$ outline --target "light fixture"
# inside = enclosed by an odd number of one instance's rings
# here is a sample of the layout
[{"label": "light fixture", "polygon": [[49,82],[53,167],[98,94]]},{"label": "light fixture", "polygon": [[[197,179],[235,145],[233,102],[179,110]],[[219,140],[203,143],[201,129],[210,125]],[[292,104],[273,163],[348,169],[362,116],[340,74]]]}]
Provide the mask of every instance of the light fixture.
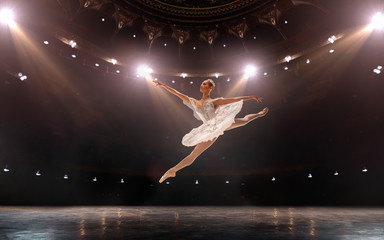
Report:
[{"label": "light fixture", "polygon": [[175,82],[175,80],[170,81],[174,84]]},{"label": "light fixture", "polygon": [[198,185],[199,183],[198,179],[197,181],[196,179],[195,184]]},{"label": "light fixture", "polygon": [[231,80],[228,76],[227,81],[228,82],[232,81]]},{"label": "light fixture", "polygon": [[97,63],[95,63],[95,66],[97,67],[101,66]]},{"label": "light fixture", "polygon": [[96,182],[97,180],[97,178],[95,176],[93,179],[93,182]]},{"label": "light fixture", "polygon": [[114,66],[115,65],[117,64],[117,60],[113,58],[112,60],[111,58],[111,62]]},{"label": "light fixture", "polygon": [[312,178],[313,177],[311,173],[309,173],[308,176],[308,178]]},{"label": "light fixture", "polygon": [[193,84],[193,81],[190,81],[190,84]]},{"label": "light fixture", "polygon": [[370,28],[380,30],[384,29],[384,17],[381,12],[377,12],[372,18],[371,25],[370,23]]},{"label": "light fixture", "polygon": [[74,48],[78,45],[77,44],[74,40],[70,40],[69,45],[73,48]]},{"label": "light fixture", "polygon": [[6,165],[4,169],[3,168],[4,172],[9,172],[10,171],[7,165]]},{"label": "light fixture", "polygon": [[338,176],[339,175],[338,171],[335,171],[334,174],[334,176]]},{"label": "light fixture", "polygon": [[27,79],[27,76],[20,72],[19,74],[18,72],[18,76],[21,81],[23,81]]},{"label": "light fixture", "polygon": [[0,22],[4,24],[10,25],[14,25],[14,16],[13,12],[9,9],[5,9],[7,8],[0,10]]},{"label": "light fixture", "polygon": [[217,79],[219,77],[219,73],[216,73],[214,74]]},{"label": "light fixture", "polygon": [[288,21],[286,19],[284,23],[287,24],[288,24]]},{"label": "light fixture", "polygon": [[272,181],[276,181],[276,178],[274,177],[273,176]]},{"label": "light fixture", "polygon": [[194,45],[193,50],[196,50],[196,47]]},{"label": "light fixture", "polygon": [[63,178],[66,180],[69,178],[67,174],[65,174]]},{"label": "light fixture", "polygon": [[105,22],[105,18],[102,18],[101,21],[104,22]]},{"label": "light fixture", "polygon": [[382,66],[378,66],[377,69],[382,70],[383,67]]},{"label": "light fixture", "polygon": [[336,40],[337,39],[335,35],[332,36],[328,38],[328,43],[329,41],[332,45]]},{"label": "light fixture", "polygon": [[379,69],[374,69],[373,72],[377,74],[380,74],[381,72],[381,70]]},{"label": "light fixture", "polygon": [[366,173],[368,171],[366,167],[365,166],[362,170],[362,172]]},{"label": "light fixture", "polygon": [[124,183],[124,179],[122,178],[120,181],[120,183],[124,184],[122,183]]},{"label": "light fixture", "polygon": [[36,176],[41,176],[41,174],[39,170],[36,172]]},{"label": "light fixture", "polygon": [[120,71],[121,70],[116,70],[116,74],[117,72],[119,75]]},{"label": "light fixture", "polygon": [[330,53],[334,53],[336,51],[334,49],[330,49],[329,52]]},{"label": "light fixture", "polygon": [[285,59],[285,60],[288,64],[292,59],[292,57],[290,56],[286,56]]},{"label": "light fixture", "polygon": [[269,74],[266,72],[265,71],[263,75],[266,76]]},{"label": "light fixture", "polygon": [[255,75],[257,70],[255,66],[251,65],[247,65],[244,70],[244,74],[246,78],[251,77]]},{"label": "light fixture", "polygon": [[284,69],[286,71],[289,69],[288,66],[285,66]]},{"label": "light fixture", "polygon": [[225,183],[228,184],[229,184],[229,181],[227,179]]},{"label": "light fixture", "polygon": [[171,183],[168,181],[165,183],[168,185]]},{"label": "light fixture", "polygon": [[71,58],[75,58],[78,57],[74,54],[70,55],[73,57]]},{"label": "light fixture", "polygon": [[223,44],[224,49],[226,46],[226,44]]},{"label": "light fixture", "polygon": [[308,64],[312,62],[310,61],[312,60],[308,59],[306,60],[306,64]]},{"label": "light fixture", "polygon": [[48,45],[50,43],[47,41],[42,42],[46,45]]},{"label": "light fixture", "polygon": [[136,36],[137,35],[133,34],[133,38],[136,38]]},{"label": "light fixture", "polygon": [[167,45],[167,43],[164,43],[164,47],[168,46]]},{"label": "light fixture", "polygon": [[186,73],[181,73],[181,75],[184,79],[185,78],[189,75]]},{"label": "light fixture", "polygon": [[152,68],[148,67],[150,66],[144,65],[140,65],[137,70],[137,73],[138,75],[147,77],[148,76],[153,72]]}]

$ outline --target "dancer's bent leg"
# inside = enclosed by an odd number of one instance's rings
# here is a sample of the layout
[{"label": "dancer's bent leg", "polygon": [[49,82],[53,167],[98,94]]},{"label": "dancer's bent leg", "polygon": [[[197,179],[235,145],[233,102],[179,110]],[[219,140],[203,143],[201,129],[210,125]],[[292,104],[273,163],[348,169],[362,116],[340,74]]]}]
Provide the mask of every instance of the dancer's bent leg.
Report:
[{"label": "dancer's bent leg", "polygon": [[229,130],[239,127],[243,126],[256,119],[264,116],[268,113],[269,109],[268,108],[264,108],[263,110],[258,113],[254,114],[249,114],[242,118],[235,118],[235,122],[227,129],[226,130],[226,131]]},{"label": "dancer's bent leg", "polygon": [[216,138],[210,141],[204,142],[197,144],[192,152],[175,166],[167,171],[161,178],[159,181],[161,183],[165,180],[170,177],[174,177],[176,176],[176,172],[192,164],[198,156],[211,146],[216,140]]}]

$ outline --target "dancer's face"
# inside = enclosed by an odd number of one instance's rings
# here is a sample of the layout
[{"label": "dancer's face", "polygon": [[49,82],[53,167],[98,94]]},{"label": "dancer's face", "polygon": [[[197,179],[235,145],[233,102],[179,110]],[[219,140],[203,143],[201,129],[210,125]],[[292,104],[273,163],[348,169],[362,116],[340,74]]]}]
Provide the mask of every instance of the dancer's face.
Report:
[{"label": "dancer's face", "polygon": [[213,90],[213,86],[211,82],[208,80],[206,80],[202,82],[200,86],[200,92],[204,93],[208,93]]}]

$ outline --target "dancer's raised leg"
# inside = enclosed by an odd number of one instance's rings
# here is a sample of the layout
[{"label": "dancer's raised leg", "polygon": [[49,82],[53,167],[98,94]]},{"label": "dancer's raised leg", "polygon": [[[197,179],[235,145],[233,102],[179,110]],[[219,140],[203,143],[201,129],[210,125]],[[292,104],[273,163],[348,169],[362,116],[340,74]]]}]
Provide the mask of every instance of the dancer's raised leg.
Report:
[{"label": "dancer's raised leg", "polygon": [[226,130],[226,131],[229,130],[239,127],[243,126],[256,119],[264,116],[268,113],[269,109],[268,108],[264,108],[263,110],[258,113],[254,114],[249,114],[242,118],[235,118],[235,122],[227,129]]},{"label": "dancer's raised leg", "polygon": [[161,178],[159,181],[161,183],[165,180],[170,177],[174,177],[176,176],[176,172],[192,164],[198,156],[211,146],[216,140],[216,138],[213,139],[213,140],[197,144],[192,152],[175,166],[167,171]]}]

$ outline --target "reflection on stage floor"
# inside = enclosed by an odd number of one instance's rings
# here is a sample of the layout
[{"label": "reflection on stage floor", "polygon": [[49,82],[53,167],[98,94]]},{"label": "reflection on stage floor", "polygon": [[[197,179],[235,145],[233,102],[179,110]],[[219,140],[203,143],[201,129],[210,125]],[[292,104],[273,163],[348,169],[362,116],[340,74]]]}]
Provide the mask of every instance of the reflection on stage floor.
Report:
[{"label": "reflection on stage floor", "polygon": [[109,239],[201,239],[291,239],[352,240],[356,239],[375,240],[384,239],[384,208],[341,208],[277,207],[117,207],[113,207],[0,207],[0,239]]}]

